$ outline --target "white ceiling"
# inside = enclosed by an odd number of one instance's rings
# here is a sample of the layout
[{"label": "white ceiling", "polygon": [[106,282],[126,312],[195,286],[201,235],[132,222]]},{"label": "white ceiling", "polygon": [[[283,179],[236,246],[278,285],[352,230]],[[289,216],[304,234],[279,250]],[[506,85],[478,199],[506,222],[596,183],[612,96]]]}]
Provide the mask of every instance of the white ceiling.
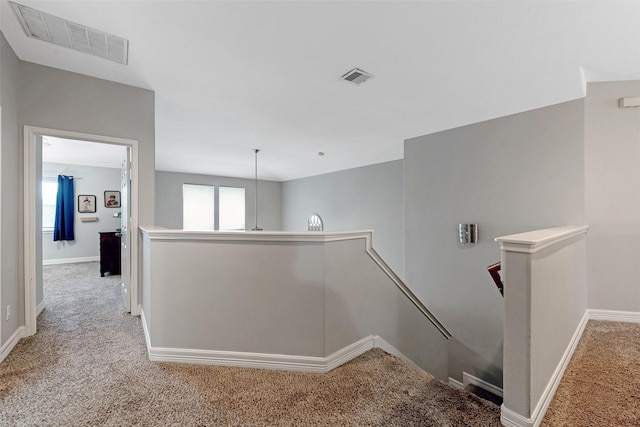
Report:
[{"label": "white ceiling", "polygon": [[[23,4],[130,40],[128,65],[122,65],[26,37],[7,0],[0,0],[1,28],[19,59],[154,90],[156,98],[156,168],[162,170],[246,177],[253,177],[253,148],[260,148],[259,174],[262,179],[285,180],[402,158],[404,139],[583,97],[587,81],[640,79],[640,1],[392,1],[143,1],[139,0],[105,1],[18,0]],[[356,66],[375,76],[360,86],[341,81],[339,77]]]},{"label": "white ceiling", "polygon": [[43,136],[42,162],[113,168],[120,169],[127,148],[121,146],[101,143],[73,140],[48,136]]}]

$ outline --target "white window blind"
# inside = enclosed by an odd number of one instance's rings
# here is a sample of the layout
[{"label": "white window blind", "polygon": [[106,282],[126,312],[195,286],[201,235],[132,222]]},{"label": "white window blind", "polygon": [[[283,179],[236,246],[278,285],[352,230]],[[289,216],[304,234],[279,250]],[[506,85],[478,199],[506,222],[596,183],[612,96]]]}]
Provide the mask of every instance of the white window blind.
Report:
[{"label": "white window blind", "polygon": [[219,187],[219,230],[245,230],[245,188],[223,187]]},{"label": "white window blind", "polygon": [[214,186],[189,184],[183,184],[183,229],[196,230],[214,230],[215,220],[215,199]]}]

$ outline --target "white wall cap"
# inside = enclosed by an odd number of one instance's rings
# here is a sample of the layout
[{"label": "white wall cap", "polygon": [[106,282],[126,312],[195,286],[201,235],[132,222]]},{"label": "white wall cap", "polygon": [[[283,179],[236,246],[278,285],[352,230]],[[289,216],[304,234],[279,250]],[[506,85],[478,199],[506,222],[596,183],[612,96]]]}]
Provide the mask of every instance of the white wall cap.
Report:
[{"label": "white wall cap", "polygon": [[495,241],[500,242],[502,251],[529,253],[534,253],[542,249],[581,234],[586,234],[589,228],[586,224],[581,226],[567,226],[538,230],[510,235],[496,238]]},{"label": "white wall cap", "polygon": [[316,232],[295,232],[273,231],[206,231],[174,229],[168,229],[160,227],[148,226],[140,227],[142,234],[152,240],[165,240],[200,241],[204,240],[215,241],[289,241],[312,242],[326,242],[344,240],[358,239],[362,238],[367,240],[367,249],[369,249],[373,234],[373,230],[342,231],[326,232],[328,231]]}]

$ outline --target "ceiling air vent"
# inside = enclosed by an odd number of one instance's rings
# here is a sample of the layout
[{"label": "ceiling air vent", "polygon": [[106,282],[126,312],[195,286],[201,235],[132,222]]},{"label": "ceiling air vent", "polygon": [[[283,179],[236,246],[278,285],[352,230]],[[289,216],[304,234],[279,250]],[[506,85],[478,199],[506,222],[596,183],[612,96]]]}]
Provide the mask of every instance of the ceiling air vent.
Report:
[{"label": "ceiling air vent", "polygon": [[85,53],[90,54],[125,65],[128,63],[128,40],[63,19],[16,3],[10,2],[26,33],[30,37]]},{"label": "ceiling air vent", "polygon": [[358,68],[354,68],[345,74],[341,78],[344,80],[355,84],[359,84],[363,83],[374,76]]}]

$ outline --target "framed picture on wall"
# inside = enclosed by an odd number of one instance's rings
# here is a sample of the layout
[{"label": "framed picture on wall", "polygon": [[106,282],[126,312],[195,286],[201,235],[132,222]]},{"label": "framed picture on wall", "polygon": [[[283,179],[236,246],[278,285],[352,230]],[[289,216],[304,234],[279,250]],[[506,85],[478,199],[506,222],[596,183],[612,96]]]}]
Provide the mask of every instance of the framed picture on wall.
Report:
[{"label": "framed picture on wall", "polygon": [[120,191],[105,191],[104,194],[104,201],[105,207],[110,208],[119,208],[120,206]]},{"label": "framed picture on wall", "polygon": [[78,206],[77,208],[79,213],[96,213],[96,195],[78,195]]}]

